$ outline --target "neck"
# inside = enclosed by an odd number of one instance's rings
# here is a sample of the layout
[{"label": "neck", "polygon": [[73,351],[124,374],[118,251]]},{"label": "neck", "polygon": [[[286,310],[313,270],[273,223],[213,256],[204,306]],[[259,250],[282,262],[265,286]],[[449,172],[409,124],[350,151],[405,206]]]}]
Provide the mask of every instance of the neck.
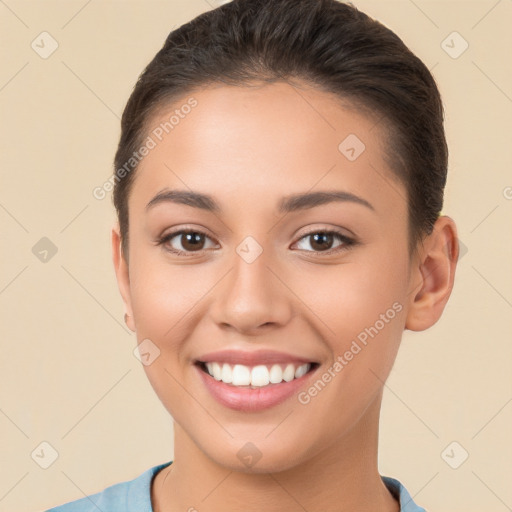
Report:
[{"label": "neck", "polygon": [[236,472],[219,465],[203,453],[180,426],[175,423],[175,454],[173,463],[158,474],[153,481],[152,498],[154,512],[196,511],[209,512],[234,512],[242,509],[247,512],[279,512],[283,510],[303,512],[399,512],[400,506],[383,483],[378,471],[377,463],[379,414],[382,394],[380,394],[350,431],[326,449],[306,459],[299,465],[284,471],[258,474]]}]

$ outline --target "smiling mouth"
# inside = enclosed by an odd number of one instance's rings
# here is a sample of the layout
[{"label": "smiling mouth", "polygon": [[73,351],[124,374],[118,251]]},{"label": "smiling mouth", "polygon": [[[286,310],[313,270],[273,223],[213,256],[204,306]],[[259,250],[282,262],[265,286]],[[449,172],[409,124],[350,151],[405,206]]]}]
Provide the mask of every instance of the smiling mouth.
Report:
[{"label": "smiling mouth", "polygon": [[247,365],[216,362],[208,362],[196,361],[196,365],[204,372],[217,381],[223,382],[234,387],[253,389],[258,389],[292,381],[300,378],[316,369],[320,365],[314,362],[308,363],[295,363],[247,366]]}]

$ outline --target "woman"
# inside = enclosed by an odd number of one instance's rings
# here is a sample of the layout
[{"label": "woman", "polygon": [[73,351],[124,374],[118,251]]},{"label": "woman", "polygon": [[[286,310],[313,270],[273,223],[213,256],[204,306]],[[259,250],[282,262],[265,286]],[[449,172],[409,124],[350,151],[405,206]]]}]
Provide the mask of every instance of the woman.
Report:
[{"label": "woman", "polygon": [[137,336],[142,363],[153,388],[175,422],[175,460],[150,468],[134,480],[114,485],[97,494],[51,509],[56,512],[101,511],[297,511],[422,512],[400,481],[379,474],[377,464],[379,415],[384,385],[394,363],[404,329],[422,331],[437,323],[451,294],[458,252],[455,222],[441,213],[447,168],[442,101],[431,73],[393,32],[350,5],[331,0],[236,0],[202,15],[170,33],[164,45],[141,75],[123,113],[121,138],[115,159],[114,199],[119,221],[112,232],[113,261],[129,327]]}]

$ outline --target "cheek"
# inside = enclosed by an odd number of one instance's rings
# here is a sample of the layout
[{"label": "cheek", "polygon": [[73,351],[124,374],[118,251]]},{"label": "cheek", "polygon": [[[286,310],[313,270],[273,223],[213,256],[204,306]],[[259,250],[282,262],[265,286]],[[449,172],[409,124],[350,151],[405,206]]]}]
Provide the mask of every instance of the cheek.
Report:
[{"label": "cheek", "polygon": [[[382,247],[373,251],[362,251],[340,264],[333,265],[309,264],[305,267],[282,270],[284,281],[293,283],[293,292],[300,300],[295,306],[302,310],[304,318],[322,330],[321,334],[332,345],[331,349],[341,354],[347,350],[352,340],[369,328],[398,301],[402,300],[405,287],[405,258],[396,248],[394,252],[388,247],[384,251]],[[186,339],[197,313],[201,308],[201,301],[215,293],[214,286],[223,272],[211,262],[192,263],[180,263],[175,259],[170,263],[159,250],[135,248],[130,266],[132,305],[139,339],[150,338],[158,344],[165,342],[165,349],[177,350],[179,342]],[[392,330],[387,324],[382,333],[385,337]],[[281,298],[296,302],[296,297]],[[393,320],[394,325],[402,320]]]},{"label": "cheek", "polygon": [[138,335],[145,337],[154,337],[158,340],[172,340],[175,329],[181,329],[183,324],[187,323],[187,315],[208,291],[207,282],[201,278],[201,272],[196,265],[171,264],[160,254],[154,255],[160,252],[154,249],[151,251],[135,253],[131,265],[130,273],[132,306]]},{"label": "cheek", "polygon": [[298,294],[308,299],[303,302],[316,314],[310,318],[318,326],[331,354],[333,364],[338,361],[336,376],[328,386],[330,390],[324,395],[325,403],[331,403],[341,418],[348,403],[355,417],[361,413],[389,375],[399,347],[405,322],[406,259],[400,252],[390,250],[381,253],[352,259],[345,264],[332,267],[328,272],[325,268],[304,280]]},{"label": "cheek", "polygon": [[186,394],[190,349],[186,341],[192,338],[194,326],[198,321],[198,306],[209,288],[206,279],[201,279],[197,266],[171,264],[162,257],[154,257],[155,250],[144,252],[140,249],[132,258],[130,272],[132,307],[135,321],[138,343],[148,339],[153,343],[158,355],[151,364],[143,366],[146,375],[157,396],[169,413],[178,421],[186,413],[180,404],[188,403],[189,398]]},{"label": "cheek", "polygon": [[[393,304],[403,302],[407,276],[403,255],[399,259],[392,254],[387,254],[386,259],[378,256],[372,258],[365,256],[360,258],[354,257],[340,265],[312,267],[297,273],[295,276],[289,275],[288,280],[293,280],[293,290],[306,306],[313,312],[317,319],[311,318],[317,325],[323,325],[325,333],[328,339],[341,340],[335,348],[342,350],[346,341],[353,338],[378,321],[381,315],[389,311],[386,319],[391,318],[392,323],[397,324],[396,319],[401,318],[398,309],[404,309],[397,306],[393,309]],[[386,323],[386,332],[391,332]]]}]

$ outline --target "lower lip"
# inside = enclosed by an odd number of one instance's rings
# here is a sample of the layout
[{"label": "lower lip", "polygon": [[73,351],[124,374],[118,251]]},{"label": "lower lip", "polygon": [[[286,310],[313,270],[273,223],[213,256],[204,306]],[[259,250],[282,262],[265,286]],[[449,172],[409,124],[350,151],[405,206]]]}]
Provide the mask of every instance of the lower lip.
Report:
[{"label": "lower lip", "polygon": [[196,370],[198,371],[202,380],[209,391],[218,402],[227,407],[238,411],[247,412],[255,412],[264,410],[280,404],[295,394],[303,387],[305,382],[317,370],[314,369],[303,376],[295,379],[289,382],[283,382],[279,384],[273,384],[255,389],[238,387],[216,380],[196,365],[195,366]]}]

